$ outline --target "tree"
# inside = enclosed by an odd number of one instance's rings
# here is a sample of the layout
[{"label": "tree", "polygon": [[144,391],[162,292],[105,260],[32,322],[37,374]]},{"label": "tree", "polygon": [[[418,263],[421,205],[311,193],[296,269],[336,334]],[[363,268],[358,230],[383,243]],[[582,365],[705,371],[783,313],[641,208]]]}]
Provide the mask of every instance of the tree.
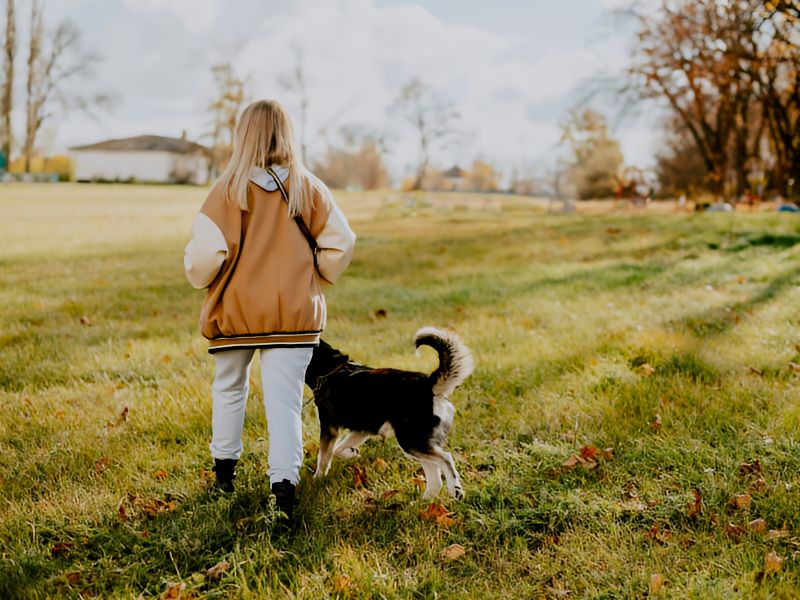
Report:
[{"label": "tree", "polygon": [[414,78],[403,87],[391,110],[397,112],[413,125],[418,136],[419,144],[419,156],[414,183],[411,189],[421,189],[430,159],[430,153],[435,145],[452,137],[456,133],[455,124],[459,116],[452,103],[441,99],[434,90],[418,79]]},{"label": "tree", "polygon": [[573,157],[569,170],[569,178],[576,188],[578,196],[582,199],[609,197],[614,194],[615,182],[614,178],[624,162],[623,156],[618,142],[609,137],[605,116],[586,108],[583,112],[571,111],[567,120],[562,126],[562,142],[566,142],[570,147]]},{"label": "tree", "polygon": [[7,162],[10,163],[13,140],[11,117],[13,106],[13,89],[16,48],[16,22],[14,0],[6,0],[6,33],[3,46],[3,72],[4,76],[0,96],[0,154],[4,155]]},{"label": "tree", "polygon": [[25,171],[30,170],[37,135],[46,119],[52,116],[51,110],[55,104],[65,112],[75,109],[91,112],[94,108],[110,105],[110,98],[105,94],[89,95],[71,92],[68,88],[68,83],[77,77],[88,75],[92,65],[98,58],[80,50],[80,33],[71,22],[65,20],[49,33],[44,26],[41,0],[32,0],[29,51],[27,65],[28,69],[26,85],[26,123],[24,149]]},{"label": "tree", "polygon": [[353,186],[363,189],[377,189],[385,187],[388,183],[388,174],[383,161],[384,146],[382,138],[375,133],[359,125],[343,126],[340,131],[344,144],[339,147],[330,146],[322,159],[314,164],[314,172],[331,187],[342,188]]},{"label": "tree", "polygon": [[212,66],[211,71],[215,86],[215,97],[206,108],[212,113],[212,128],[209,134],[212,140],[211,145],[211,154],[209,164],[209,180],[217,177],[230,156],[232,149],[237,117],[245,100],[245,91],[246,81],[237,76],[231,63],[227,62]]},{"label": "tree", "polygon": [[467,176],[470,189],[481,192],[497,191],[499,185],[499,177],[493,166],[487,162],[480,160],[475,160],[470,171]]},{"label": "tree", "polygon": [[673,116],[665,120],[664,127],[663,142],[660,150],[657,154],[655,171],[662,193],[675,196],[685,194],[692,197],[708,186],[706,164],[696,144],[687,130],[679,120]]}]

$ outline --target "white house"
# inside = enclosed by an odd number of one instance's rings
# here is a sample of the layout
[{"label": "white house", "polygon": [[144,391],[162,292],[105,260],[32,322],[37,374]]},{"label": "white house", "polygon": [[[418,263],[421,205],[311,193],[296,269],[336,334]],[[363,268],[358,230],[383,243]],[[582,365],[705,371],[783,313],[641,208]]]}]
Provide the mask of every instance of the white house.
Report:
[{"label": "white house", "polygon": [[105,141],[89,145],[69,148],[69,154],[72,160],[76,181],[130,181],[201,184],[208,180],[209,172],[209,149],[199,144],[187,140],[185,134],[181,138],[147,135]]}]

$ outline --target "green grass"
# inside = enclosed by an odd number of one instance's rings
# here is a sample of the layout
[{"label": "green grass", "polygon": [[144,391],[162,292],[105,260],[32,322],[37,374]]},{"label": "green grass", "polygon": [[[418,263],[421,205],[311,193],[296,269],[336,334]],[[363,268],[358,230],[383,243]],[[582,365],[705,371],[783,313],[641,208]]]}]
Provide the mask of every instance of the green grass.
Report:
[{"label": "green grass", "polygon": [[[457,416],[450,442],[468,494],[461,503],[439,498],[454,515],[452,524],[423,519],[416,464],[404,458],[393,440],[371,440],[355,463],[336,462],[325,480],[312,481],[317,427],[313,403],[303,410],[308,451],[301,487],[300,528],[292,537],[275,532],[266,476],[266,426],[257,385],[249,404],[238,490],[231,499],[209,495],[203,469],[209,469],[211,359],[195,327],[202,294],[191,289],[182,274],[182,249],[205,190],[194,188],[6,185],[0,193],[0,598],[157,598],[172,583],[184,583],[183,597],[306,598],[638,598],[648,596],[651,574],[663,574],[662,598],[792,598],[800,594],[800,377],[789,364],[800,363],[800,221],[787,214],[546,214],[538,202],[474,196],[407,200],[399,195],[342,195],[340,200],[359,236],[356,258],[338,286],[328,291],[330,320],[325,338],[365,364],[424,370],[435,367],[433,351],[413,352],[413,333],[425,324],[457,330],[476,355],[477,370],[455,394]],[[586,445],[614,449],[592,469],[560,466]],[[765,557],[772,549],[785,560],[779,572],[762,576]],[[466,555],[449,563],[440,555],[450,544],[462,544]],[[225,559],[230,565],[218,582],[207,579],[206,570]],[[772,535],[745,531],[755,518],[764,518]],[[367,491],[355,488],[354,465],[367,471]],[[750,490],[751,507],[735,509],[733,498]],[[757,459],[762,471],[744,474],[739,466]],[[693,509],[693,489],[703,498],[700,512]]]}]

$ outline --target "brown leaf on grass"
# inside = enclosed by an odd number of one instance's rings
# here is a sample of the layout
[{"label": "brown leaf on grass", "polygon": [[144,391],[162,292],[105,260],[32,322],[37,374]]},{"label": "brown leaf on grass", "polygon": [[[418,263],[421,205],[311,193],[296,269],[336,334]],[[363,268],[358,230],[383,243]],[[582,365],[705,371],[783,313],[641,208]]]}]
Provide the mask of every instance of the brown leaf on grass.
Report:
[{"label": "brown leaf on grass", "polygon": [[185,597],[183,593],[186,587],[186,584],[182,582],[177,583],[169,583],[166,590],[165,589],[159,597],[160,600],[179,600]]},{"label": "brown leaf on grass", "polygon": [[695,518],[701,514],[702,510],[702,498],[701,494],[699,490],[695,488],[691,490],[693,498],[689,503],[688,518]]},{"label": "brown leaf on grass", "polygon": [[161,357],[161,362],[165,364],[169,364],[172,360],[171,356],[167,354],[166,354]]},{"label": "brown leaf on grass", "polygon": [[411,479],[411,483],[416,487],[420,488],[424,488],[426,485],[426,483],[424,479],[420,477],[414,477]]},{"label": "brown leaf on grass", "polygon": [[333,588],[335,593],[341,593],[349,591],[351,584],[350,578],[346,575],[338,575],[334,580],[333,584]]},{"label": "brown leaf on grass", "polygon": [[307,457],[316,456],[319,450],[319,446],[318,442],[311,441],[304,445],[304,455]]},{"label": "brown leaf on grass", "polygon": [[651,364],[647,363],[642,363],[639,367],[640,372],[645,376],[651,376],[656,370]]},{"label": "brown leaf on grass", "polygon": [[755,459],[749,463],[742,463],[739,467],[739,475],[744,476],[760,473],[762,470],[762,466],[759,459]]},{"label": "brown leaf on grass", "polygon": [[452,517],[454,513],[450,513],[443,504],[434,502],[429,505],[427,509],[420,511],[420,516],[425,519],[431,520],[435,522],[437,526],[441,526],[446,528],[451,526],[454,522]]},{"label": "brown leaf on grass", "polygon": [[118,504],[117,508],[117,512],[118,516],[121,521],[126,522],[129,520],[129,516],[123,500],[121,500]]},{"label": "brown leaf on grass", "polygon": [[63,421],[65,416],[65,412],[60,410],[55,412],[55,416],[57,420]]},{"label": "brown leaf on grass", "polygon": [[615,457],[615,453],[614,448],[610,447],[606,448],[604,448],[601,452],[602,456],[604,460],[613,460]]},{"label": "brown leaf on grass", "polygon": [[375,321],[386,318],[388,313],[385,309],[380,308],[369,312],[369,318],[373,321]]},{"label": "brown leaf on grass", "polygon": [[765,491],[767,486],[766,487],[766,482],[763,478],[759,478],[748,486],[747,493],[761,493]]},{"label": "brown leaf on grass", "polygon": [[164,468],[156,470],[153,474],[153,477],[159,480],[164,480],[168,477],[168,473]]},{"label": "brown leaf on grass", "polygon": [[743,526],[729,522],[725,526],[725,531],[733,538],[737,539],[745,534],[746,530]]},{"label": "brown leaf on grass", "polygon": [[75,547],[75,543],[71,541],[56,542],[51,548],[51,552],[54,556],[61,555],[68,553],[68,552]]},{"label": "brown leaf on grass", "polygon": [[746,282],[746,278],[744,276],[740,275],[739,274],[736,278],[737,283],[740,284],[740,285],[745,283]]},{"label": "brown leaf on grass", "polygon": [[227,560],[224,560],[219,562],[215,565],[210,568],[206,571],[206,575],[208,579],[215,582],[219,580],[228,569],[229,568],[229,564]]},{"label": "brown leaf on grass", "polygon": [[671,537],[671,532],[666,529],[662,529],[658,523],[655,523],[644,535],[645,538],[657,541],[665,545]]},{"label": "brown leaf on grass", "polygon": [[662,420],[660,415],[656,414],[653,420],[650,424],[651,429],[657,433],[661,431],[662,427]]},{"label": "brown leaf on grass", "polygon": [[620,234],[622,230],[619,228],[614,227],[610,227],[606,230],[608,235],[612,236]]},{"label": "brown leaf on grass", "polygon": [[738,494],[740,495],[735,495],[732,501],[734,506],[738,510],[742,510],[749,509],[751,505],[751,496],[748,494]]},{"label": "brown leaf on grass", "polygon": [[626,483],[625,488],[623,492],[623,498],[629,500],[638,499],[638,490],[635,482],[631,481]]},{"label": "brown leaf on grass", "polygon": [[208,470],[204,468],[200,468],[199,475],[201,482],[207,482],[215,480],[215,474],[212,470]]},{"label": "brown leaf on grass", "polygon": [[577,454],[571,456],[561,465],[562,471],[570,471],[578,467],[581,467],[587,470],[591,470],[597,467],[598,463],[593,460],[585,458]]},{"label": "brown leaf on grass", "polygon": [[462,545],[455,543],[457,544],[452,544],[444,549],[440,554],[440,557],[447,562],[451,562],[460,559],[467,553]]},{"label": "brown leaf on grass", "polygon": [[109,429],[117,426],[123,423],[128,421],[129,415],[129,409],[127,405],[125,405],[120,413],[117,417],[115,421],[109,421],[107,425]]},{"label": "brown leaf on grass", "polygon": [[175,510],[176,506],[175,501],[166,501],[158,498],[154,498],[145,504],[144,509],[145,513],[152,517],[164,512],[171,512]]},{"label": "brown leaf on grass", "polygon": [[65,573],[65,577],[68,583],[72,586],[76,586],[80,583],[82,575],[82,571],[74,571]]},{"label": "brown leaf on grass", "polygon": [[84,326],[89,326],[91,325],[91,321],[87,315],[84,315],[79,318],[79,323]]},{"label": "brown leaf on grass", "polygon": [[356,465],[352,466],[354,477],[354,484],[356,488],[365,487],[368,485],[368,479],[366,469],[367,468]]},{"label": "brown leaf on grass", "polygon": [[99,475],[105,472],[110,461],[109,457],[103,456],[94,462],[94,468],[95,472]]},{"label": "brown leaf on grass", "polygon": [[384,471],[387,469],[388,465],[386,461],[380,458],[376,458],[374,462],[373,461],[373,465],[377,470]]},{"label": "brown leaf on grass", "polygon": [[767,525],[766,521],[762,518],[758,518],[751,521],[748,525],[749,530],[755,533],[762,534],[767,531]]},{"label": "brown leaf on grass", "polygon": [[384,492],[381,496],[382,500],[387,500],[395,496],[395,495],[399,494],[399,490],[392,489]]},{"label": "brown leaf on grass", "polygon": [[580,455],[583,459],[588,460],[595,460],[598,456],[600,452],[594,445],[583,446],[580,450]]},{"label": "brown leaf on grass", "polygon": [[649,591],[651,595],[658,595],[663,587],[665,580],[663,576],[659,573],[654,573],[650,575],[649,584]]},{"label": "brown leaf on grass", "polygon": [[777,554],[774,550],[772,550],[766,554],[764,564],[764,574],[768,575],[772,573],[776,573],[781,570],[784,559]]},{"label": "brown leaf on grass", "polygon": [[800,374],[800,364],[793,362],[789,362],[789,365],[791,369],[794,373],[796,373]]},{"label": "brown leaf on grass", "polygon": [[763,370],[759,369],[755,367],[750,367],[749,370],[750,373],[759,376],[763,376]]}]

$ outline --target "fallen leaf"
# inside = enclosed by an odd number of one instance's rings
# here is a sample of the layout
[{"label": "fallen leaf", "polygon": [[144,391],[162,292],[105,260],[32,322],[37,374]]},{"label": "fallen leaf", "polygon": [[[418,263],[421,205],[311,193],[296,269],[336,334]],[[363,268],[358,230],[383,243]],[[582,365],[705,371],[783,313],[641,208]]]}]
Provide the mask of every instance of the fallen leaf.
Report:
[{"label": "fallen leaf", "polygon": [[207,570],[206,575],[210,581],[218,581],[222,576],[229,568],[229,564],[227,560],[223,560],[218,563]]},{"label": "fallen leaf", "polygon": [[776,554],[774,550],[772,550],[765,555],[764,570],[764,574],[768,575],[772,573],[776,573],[780,571],[784,560],[783,558]]},{"label": "fallen leaf", "polygon": [[597,467],[597,463],[592,460],[584,458],[577,454],[571,456],[561,465],[562,469],[568,471],[580,466],[588,470],[593,469]]},{"label": "fallen leaf", "polygon": [[640,371],[646,376],[651,376],[656,370],[651,364],[647,363],[644,363],[639,366]]},{"label": "fallen leaf", "polygon": [[380,308],[369,312],[369,318],[374,321],[386,318],[388,313],[385,309]]},{"label": "fallen leaf", "polygon": [[746,281],[745,277],[741,275],[738,275],[736,279],[737,283],[741,284],[740,285],[745,283]]},{"label": "fallen leaf", "polygon": [[445,506],[439,503],[434,502],[429,505],[427,509],[419,512],[421,516],[426,519],[432,520],[439,526],[447,527],[451,526],[454,522],[452,518],[453,513],[449,513]]},{"label": "fallen leaf", "polygon": [[656,414],[653,421],[650,424],[651,429],[656,432],[660,432],[662,428],[662,421],[660,415]]},{"label": "fallen leaf", "polygon": [[170,356],[166,354],[161,357],[161,362],[165,364],[169,364],[172,360],[171,356]]},{"label": "fallen leaf", "polygon": [[580,455],[583,459],[588,460],[594,460],[599,454],[599,450],[593,445],[589,445],[587,446],[583,446],[580,450]]},{"label": "fallen leaf", "polygon": [[153,473],[153,477],[154,477],[159,480],[165,480],[168,476],[168,474],[166,470],[162,468],[163,469],[159,469]]},{"label": "fallen leaf", "polygon": [[751,496],[748,494],[740,494],[733,497],[733,503],[737,510],[742,510],[749,509],[751,505]]},{"label": "fallen leaf", "polygon": [[369,490],[365,488],[361,487],[360,487],[356,490],[360,497],[366,500],[370,500],[374,498],[374,494]]},{"label": "fallen leaf", "polygon": [[615,457],[615,453],[614,448],[610,447],[602,449],[602,455],[605,460],[613,460]]},{"label": "fallen leaf", "polygon": [[171,512],[175,510],[176,506],[175,502],[162,500],[163,499],[154,498],[145,504],[144,511],[150,516],[155,516],[160,513],[167,512]]},{"label": "fallen leaf", "polygon": [[118,505],[117,510],[118,516],[122,522],[127,522],[129,518],[124,502],[124,500],[121,500]]},{"label": "fallen leaf", "polygon": [[649,584],[649,590],[650,594],[655,595],[659,594],[663,586],[665,580],[663,576],[659,573],[654,573],[650,575]]},{"label": "fallen leaf", "polygon": [[57,420],[63,421],[65,416],[65,412],[60,410],[55,412],[55,416]]},{"label": "fallen leaf", "polygon": [[692,490],[693,500],[689,504],[688,518],[694,518],[700,515],[702,511],[702,497],[700,492],[697,488]]},{"label": "fallen leaf", "polygon": [[464,556],[466,552],[463,546],[459,544],[455,543],[445,548],[440,554],[442,559],[449,562],[457,560]]},{"label": "fallen leaf", "polygon": [[382,500],[387,500],[400,493],[398,492],[400,491],[396,490],[392,489],[392,490],[385,491],[381,496]]},{"label": "fallen leaf", "polygon": [[671,532],[666,529],[661,529],[660,525],[656,523],[644,534],[645,538],[655,540],[661,543],[666,543],[671,537]]},{"label": "fallen leaf", "polygon": [[82,571],[73,571],[71,572],[65,573],[65,577],[68,583],[72,586],[77,586],[80,582],[82,574]]},{"label": "fallen leaf", "polygon": [[374,467],[379,470],[383,471],[387,469],[388,465],[386,461],[380,458],[376,458],[373,464]]},{"label": "fallen leaf", "polygon": [[611,236],[617,235],[622,232],[620,228],[613,227],[609,227],[608,229],[607,227],[607,234]]},{"label": "fallen leaf", "polygon": [[366,487],[368,483],[366,468],[355,465],[353,466],[354,480],[354,484],[356,488],[362,487]]},{"label": "fallen leaf", "polygon": [[212,470],[208,470],[204,468],[200,468],[199,475],[201,481],[206,482],[215,480],[215,474]]},{"label": "fallen leaf", "polygon": [[766,521],[762,518],[758,518],[751,521],[748,525],[750,531],[761,534],[765,533],[767,529]]},{"label": "fallen leaf", "polygon": [[766,482],[762,477],[751,483],[748,488],[748,492],[755,493],[760,493],[766,491]]},{"label": "fallen leaf", "polygon": [[109,457],[102,456],[94,462],[94,470],[98,475],[104,473],[110,461]]},{"label": "fallen leaf", "polygon": [[186,587],[186,583],[180,582],[178,583],[169,583],[166,590],[159,596],[160,600],[165,600],[180,599],[183,597],[182,594]]},{"label": "fallen leaf", "polygon": [[344,592],[349,589],[351,584],[350,579],[347,575],[339,575],[334,579],[334,583],[333,587],[335,593],[340,593]]},{"label": "fallen leaf", "polygon": [[84,315],[79,318],[79,323],[84,326],[90,326],[91,322],[88,316]]},{"label": "fallen leaf", "polygon": [[74,542],[70,541],[56,542],[51,548],[51,553],[54,555],[61,555],[65,554],[71,550],[75,546]]},{"label": "fallen leaf", "polygon": [[412,484],[416,487],[420,488],[424,488],[426,485],[426,483],[424,479],[420,477],[413,477],[411,480]]},{"label": "fallen leaf", "polygon": [[759,473],[762,471],[762,466],[759,459],[756,459],[749,463],[742,463],[739,467],[739,474],[743,476]]},{"label": "fallen leaf", "polygon": [[789,365],[791,369],[792,369],[794,373],[800,373],[800,364],[794,362],[790,362]]},{"label": "fallen leaf", "polygon": [[725,530],[728,534],[737,539],[743,535],[746,531],[744,527],[740,525],[728,522],[725,526]]}]

